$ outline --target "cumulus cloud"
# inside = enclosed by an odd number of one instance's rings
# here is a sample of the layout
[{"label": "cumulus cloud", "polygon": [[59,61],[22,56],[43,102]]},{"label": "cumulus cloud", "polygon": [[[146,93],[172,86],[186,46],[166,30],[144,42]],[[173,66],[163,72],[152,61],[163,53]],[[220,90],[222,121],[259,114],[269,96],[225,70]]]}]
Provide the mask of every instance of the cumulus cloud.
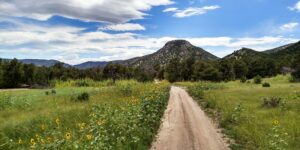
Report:
[{"label": "cumulus cloud", "polygon": [[285,25],[280,26],[280,29],[283,31],[291,31],[298,27],[299,23],[295,22],[290,22],[292,23],[283,24]]},{"label": "cumulus cloud", "polygon": [[176,8],[168,8],[163,11],[164,12],[174,12],[174,15],[173,16],[178,18],[182,18],[187,17],[199,15],[207,13],[208,11],[215,10],[220,8],[221,7],[217,5],[213,5],[213,6],[195,7],[189,7],[185,9],[181,10]]},{"label": "cumulus cloud", "polygon": [[179,9],[177,8],[173,8],[175,7],[171,8],[167,8],[162,11],[164,12],[175,12]]},{"label": "cumulus cloud", "polygon": [[117,33],[114,34],[99,30],[95,32],[82,32],[86,29],[84,28],[65,26],[48,26],[19,23],[16,28],[10,30],[4,29],[0,29],[0,51],[1,57],[33,58],[48,59],[55,59],[72,64],[76,64],[88,61],[104,61],[124,59],[141,56],[155,52],[163,46],[167,41],[178,39],[184,39],[189,41],[195,45],[203,48],[220,57],[230,53],[242,47],[247,47],[259,50],[264,50],[290,43],[296,42],[298,39],[274,36],[256,37],[242,37],[238,38],[228,37],[195,37],[191,38],[187,37],[148,37],[141,35],[128,32]]},{"label": "cumulus cloud", "polygon": [[129,23],[126,23],[122,24],[114,24],[99,28],[101,30],[105,30],[120,31],[138,31],[145,30],[147,29],[143,26],[139,24]]},{"label": "cumulus cloud", "polygon": [[169,5],[173,3],[171,0],[161,0],[157,1],[151,0],[112,0],[0,0],[0,14],[13,16],[34,18],[40,20],[45,20],[55,15],[57,15],[69,18],[73,18],[82,20],[87,21],[106,22],[117,23],[123,23],[132,20],[138,19],[142,19],[146,15],[145,11],[150,10],[153,6]]},{"label": "cumulus cloud", "polygon": [[299,1],[293,6],[288,8],[292,11],[296,11],[300,12],[300,1]]}]

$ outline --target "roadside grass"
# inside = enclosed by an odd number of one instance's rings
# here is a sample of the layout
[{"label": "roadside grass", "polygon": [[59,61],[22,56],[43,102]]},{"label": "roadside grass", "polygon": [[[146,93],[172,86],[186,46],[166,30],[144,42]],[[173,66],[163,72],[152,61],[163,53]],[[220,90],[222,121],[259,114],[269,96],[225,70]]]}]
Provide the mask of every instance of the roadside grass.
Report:
[{"label": "roadside grass", "polygon": [[[0,104],[5,106],[0,112],[0,149],[26,149],[30,148],[43,149],[148,149],[156,132],[159,127],[160,121],[167,103],[169,92],[169,83],[165,82],[160,84],[148,83],[139,83],[130,79],[129,81],[118,81],[115,85],[111,85],[109,81],[97,82],[88,81],[88,84],[82,83],[87,81],[79,81],[55,82],[55,94],[51,94],[52,89],[0,92],[0,96],[7,95],[11,98],[4,99],[7,101],[13,101],[13,105]],[[72,101],[72,97],[83,93],[84,92],[88,93],[89,97],[88,101],[80,102]],[[24,106],[24,98],[28,104]],[[75,84],[73,84],[78,82],[82,82],[79,84]],[[49,94],[45,94],[48,90]]]},{"label": "roadside grass", "polygon": [[[289,75],[263,79],[263,82],[267,82],[271,84],[271,88],[264,88],[261,84],[245,83],[240,83],[240,81],[236,81],[224,83],[176,83],[179,85],[188,87],[189,92],[210,115],[218,119],[219,125],[223,128],[223,132],[235,141],[231,146],[232,149],[278,149],[287,149],[296,150],[300,149],[300,83],[289,83]],[[273,108],[269,108],[263,107],[263,98],[280,97],[282,100],[280,106]],[[203,89],[198,87],[202,85]]]}]

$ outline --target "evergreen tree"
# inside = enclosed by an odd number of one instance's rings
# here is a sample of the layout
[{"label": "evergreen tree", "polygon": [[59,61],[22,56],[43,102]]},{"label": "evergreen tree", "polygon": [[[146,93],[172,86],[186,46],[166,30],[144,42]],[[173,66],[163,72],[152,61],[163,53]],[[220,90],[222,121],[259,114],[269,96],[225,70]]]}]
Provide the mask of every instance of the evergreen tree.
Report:
[{"label": "evergreen tree", "polygon": [[243,61],[241,60],[236,60],[234,63],[234,67],[235,77],[238,79],[240,79],[246,76],[247,76],[248,70],[247,64]]},{"label": "evergreen tree", "polygon": [[187,59],[183,60],[180,66],[180,74],[181,78],[185,81],[190,81],[192,78],[193,68],[193,64],[194,66],[195,61],[194,57],[190,56],[192,57],[188,57]]},{"label": "evergreen tree", "polygon": [[12,59],[8,64],[4,66],[3,79],[3,86],[6,88],[14,88],[19,86],[22,82],[22,77],[23,71],[22,73],[21,63],[19,63],[17,59]]},{"label": "evergreen tree", "polygon": [[25,84],[32,85],[34,82],[35,66],[32,64],[24,64],[23,67],[24,74],[23,77],[23,81]]},{"label": "evergreen tree", "polygon": [[180,63],[178,58],[173,58],[175,59],[170,60],[169,64],[166,67],[165,74],[165,78],[170,82],[175,82],[180,80],[180,73],[179,71],[180,67]]},{"label": "evergreen tree", "polygon": [[294,81],[300,81],[300,54],[298,54],[294,59],[292,63],[292,67],[294,70],[295,71],[291,73],[293,74],[291,74]]},{"label": "evergreen tree", "polygon": [[232,60],[224,60],[219,62],[219,68],[222,73],[223,79],[224,80],[228,81],[235,80],[236,77],[233,63],[231,63],[235,60],[230,59]]}]

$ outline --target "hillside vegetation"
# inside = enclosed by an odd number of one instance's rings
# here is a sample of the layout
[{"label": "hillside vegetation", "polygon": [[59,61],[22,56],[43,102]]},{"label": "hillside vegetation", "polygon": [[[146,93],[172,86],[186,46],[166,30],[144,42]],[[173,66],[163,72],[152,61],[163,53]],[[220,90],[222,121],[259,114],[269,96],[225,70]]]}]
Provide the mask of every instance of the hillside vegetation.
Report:
[{"label": "hillside vegetation", "polygon": [[300,141],[300,91],[300,83],[289,83],[289,76],[280,76],[262,79],[262,82],[266,82],[269,83],[270,87],[263,87],[262,84],[254,84],[252,80],[243,84],[239,81],[235,81],[224,83],[196,82],[194,83],[189,82],[177,83],[179,85],[188,87],[189,92],[210,115],[219,121],[219,126],[225,130],[222,131],[235,141],[231,143],[231,149],[247,149],[251,150],[260,149],[270,149],[274,150],[285,149],[296,150],[300,149],[299,141]]}]

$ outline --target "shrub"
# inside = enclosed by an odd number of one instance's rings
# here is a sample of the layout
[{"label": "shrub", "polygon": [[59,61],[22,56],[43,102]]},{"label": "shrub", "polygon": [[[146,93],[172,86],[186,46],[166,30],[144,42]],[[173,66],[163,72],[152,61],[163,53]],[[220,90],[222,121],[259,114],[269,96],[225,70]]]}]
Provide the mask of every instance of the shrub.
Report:
[{"label": "shrub", "polygon": [[80,80],[75,82],[75,86],[80,87],[88,87],[89,85],[87,81],[83,80]]},{"label": "shrub", "polygon": [[50,93],[55,95],[56,94],[56,90],[54,89],[53,89],[50,91],[52,92]]},{"label": "shrub", "polygon": [[133,92],[132,86],[134,86],[130,83],[122,83],[118,85],[118,89],[119,89],[121,94],[124,96],[131,96]]},{"label": "shrub", "polygon": [[262,77],[258,75],[256,77],[255,75],[253,82],[256,84],[261,84],[262,80]]},{"label": "shrub", "polygon": [[52,91],[47,91],[46,90],[45,95],[51,95],[49,94],[54,95],[56,94],[56,90],[54,89],[50,90]]},{"label": "shrub", "polygon": [[245,83],[247,80],[247,78],[243,76],[240,80],[241,83]]},{"label": "shrub", "polygon": [[237,104],[239,105],[236,105],[232,114],[231,115],[231,122],[234,123],[238,123],[240,121],[242,117],[242,113],[244,110],[241,104]]},{"label": "shrub", "polygon": [[81,93],[81,94],[77,96],[76,101],[81,101],[79,102],[88,101],[90,97],[89,93],[85,92]]},{"label": "shrub", "polygon": [[266,82],[262,84],[262,87],[270,87],[272,86],[268,83]]},{"label": "shrub", "polygon": [[264,107],[273,108],[280,107],[278,106],[284,105],[284,103],[281,97],[270,97],[268,98],[263,98],[263,102],[262,106]]}]

